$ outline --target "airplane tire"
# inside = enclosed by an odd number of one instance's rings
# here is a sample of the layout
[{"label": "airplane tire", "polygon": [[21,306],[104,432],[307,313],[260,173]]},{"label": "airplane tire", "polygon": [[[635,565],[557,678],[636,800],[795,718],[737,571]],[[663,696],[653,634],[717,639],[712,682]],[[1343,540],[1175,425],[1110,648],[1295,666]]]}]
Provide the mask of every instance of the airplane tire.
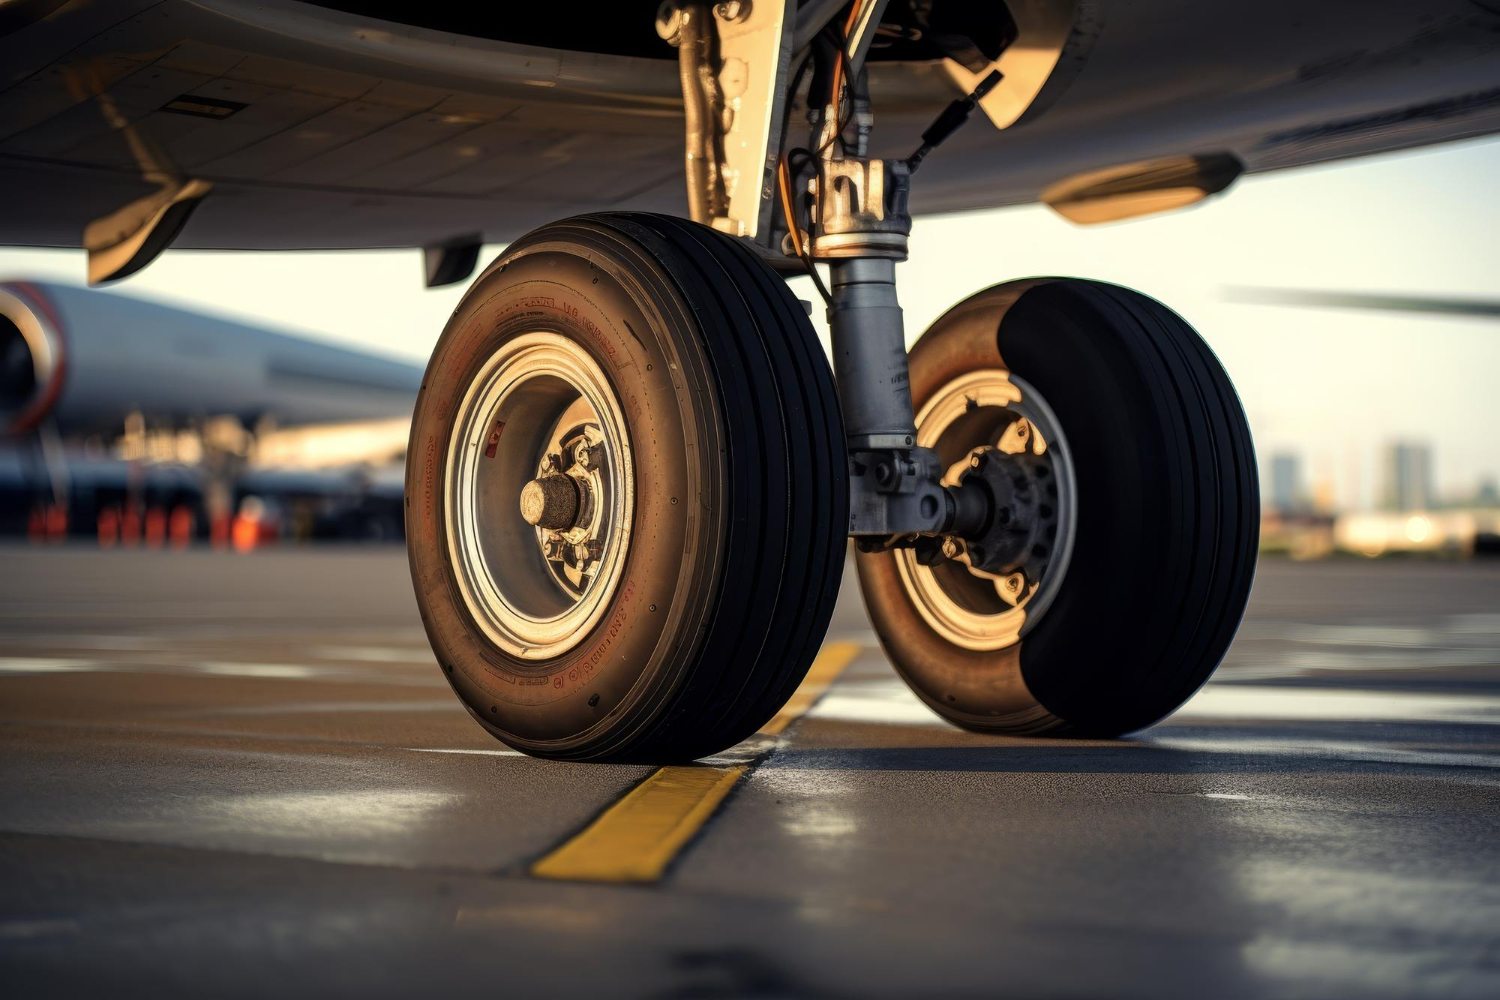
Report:
[{"label": "airplane tire", "polygon": [[415,409],[408,454],[406,515],[410,567],[423,622],[443,673],[474,718],[499,740],[529,754],[558,759],[663,762],[711,755],[753,734],[788,700],[818,651],[832,612],[844,559],[848,499],[843,431],[831,372],[801,304],[767,266],[741,243],[705,227],[666,216],[621,213],[583,216],[548,225],[520,239],[477,278],[453,314],[432,356]]},{"label": "airplane tire", "polygon": [[1146,727],[1173,711],[1204,683],[1223,657],[1241,619],[1254,575],[1259,527],[1257,475],[1248,424],[1233,388],[1213,353],[1186,322],[1156,301],[1130,290],[1098,282],[1043,278],[993,286],[951,309],[912,347],[910,365],[920,444],[937,448],[947,468],[962,469],[972,449],[995,445],[1020,414],[1037,435],[1052,434],[1045,453],[1026,458],[1035,467],[1051,463],[1035,481],[1048,517],[1037,540],[1051,564],[992,579],[945,555],[929,566],[916,562],[909,548],[858,554],[861,587],[876,631],[901,676],[934,711],[961,727],[999,733],[1113,736]]}]

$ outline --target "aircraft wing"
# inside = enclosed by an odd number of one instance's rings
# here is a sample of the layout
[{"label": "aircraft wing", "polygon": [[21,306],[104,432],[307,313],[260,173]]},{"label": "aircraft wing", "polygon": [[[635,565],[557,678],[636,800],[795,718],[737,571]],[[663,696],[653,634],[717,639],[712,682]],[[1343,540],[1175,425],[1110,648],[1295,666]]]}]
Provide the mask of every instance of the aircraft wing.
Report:
[{"label": "aircraft wing", "polygon": [[[0,244],[74,246],[130,230],[142,214],[175,212],[186,199],[197,205],[174,244],[186,248],[352,248],[500,242],[554,218],[588,210],[637,209],[685,214],[682,101],[675,52],[653,32],[654,1],[605,4],[303,3],[286,0],[13,0],[0,3]],[[1469,0],[1267,0],[1251,5],[1158,0],[939,0],[928,6],[983,33],[1005,23],[1052,25],[1054,47],[1019,120],[1003,128],[978,120],[932,157],[911,203],[917,214],[1069,199],[1081,184],[1117,184],[1189,157],[1221,165],[1225,185],[1242,170],[1253,172],[1491,133],[1500,128],[1500,5]],[[870,55],[870,89],[879,113],[878,154],[905,155],[929,120],[973,78],[951,58],[913,44],[887,44]]]}]

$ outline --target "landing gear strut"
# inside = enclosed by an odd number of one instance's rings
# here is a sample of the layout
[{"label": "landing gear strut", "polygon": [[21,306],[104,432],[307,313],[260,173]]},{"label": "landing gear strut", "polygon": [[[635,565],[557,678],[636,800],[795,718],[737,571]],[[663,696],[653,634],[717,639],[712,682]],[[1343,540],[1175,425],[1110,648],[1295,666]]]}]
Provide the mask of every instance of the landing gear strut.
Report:
[{"label": "landing gear strut", "polygon": [[[418,600],[439,663],[476,720],[501,740],[540,757],[653,761],[709,755],[751,734],[787,700],[818,650],[836,597],[847,535],[856,539],[860,583],[876,630],[894,666],[926,703],[955,724],[988,731],[1116,734],[1147,725],[1174,709],[1206,679],[1227,649],[1249,593],[1258,524],[1254,462],[1244,415],[1219,364],[1186,322],[1135,291],[1068,278],[1000,284],[952,309],[907,352],[895,265],[907,257],[911,174],[997,83],[993,72],[943,112],[908,159],[871,159],[864,61],[886,5],[883,0],[667,5],[656,26],[679,49],[687,124],[686,170],[693,221],[626,213],[568,219],[521,238],[477,279],[437,345],[414,416],[408,468],[408,541]],[[827,300],[837,386],[803,311],[774,271],[807,270]],[[808,147],[787,149],[782,130],[808,67]]]}]

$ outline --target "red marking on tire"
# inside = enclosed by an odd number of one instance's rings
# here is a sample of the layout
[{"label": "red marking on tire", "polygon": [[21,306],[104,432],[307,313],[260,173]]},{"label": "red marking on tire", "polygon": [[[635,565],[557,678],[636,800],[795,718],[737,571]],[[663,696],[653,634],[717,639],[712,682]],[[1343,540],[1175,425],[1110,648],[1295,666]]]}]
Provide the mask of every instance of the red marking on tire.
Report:
[{"label": "red marking on tire", "polygon": [[484,453],[486,458],[493,458],[495,457],[498,444],[505,425],[503,421],[496,420],[494,427],[490,433]]}]

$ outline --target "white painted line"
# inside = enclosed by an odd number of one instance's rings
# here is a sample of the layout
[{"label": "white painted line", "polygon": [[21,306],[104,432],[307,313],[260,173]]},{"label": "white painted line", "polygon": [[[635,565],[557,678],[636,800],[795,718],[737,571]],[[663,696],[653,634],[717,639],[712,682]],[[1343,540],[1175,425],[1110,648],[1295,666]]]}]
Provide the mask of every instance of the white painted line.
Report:
[{"label": "white painted line", "polygon": [[96,661],[72,660],[45,658],[5,657],[0,659],[0,673],[28,675],[56,673],[100,671],[110,668]]},{"label": "white painted line", "polygon": [[508,749],[473,749],[451,748],[398,748],[410,752],[443,754],[464,755],[498,756],[515,757],[523,757],[528,756],[520,751]]},{"label": "white painted line", "polygon": [[203,673],[216,676],[293,679],[306,679],[335,675],[329,672],[305,665],[290,663],[257,663],[221,661],[197,663],[197,668]]},{"label": "white painted line", "polygon": [[1175,724],[1190,719],[1242,719],[1341,722],[1423,722],[1500,723],[1500,697],[1488,695],[1287,686],[1221,684],[1208,684],[1169,719]]},{"label": "white painted line", "polygon": [[320,646],[310,649],[315,658],[323,660],[381,663],[401,663],[428,667],[436,665],[429,647],[341,646]]}]

